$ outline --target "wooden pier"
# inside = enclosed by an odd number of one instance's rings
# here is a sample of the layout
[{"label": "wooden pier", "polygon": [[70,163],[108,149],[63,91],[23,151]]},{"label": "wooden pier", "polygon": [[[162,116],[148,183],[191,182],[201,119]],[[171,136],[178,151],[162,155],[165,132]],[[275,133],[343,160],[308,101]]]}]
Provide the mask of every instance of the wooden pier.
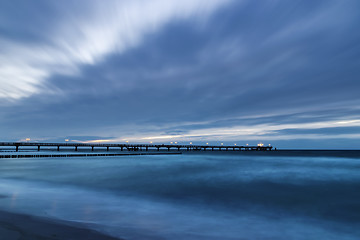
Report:
[{"label": "wooden pier", "polygon": [[45,147],[60,151],[61,148],[69,150],[70,148],[77,152],[80,148],[83,149],[88,149],[92,151],[96,148],[100,150],[101,149],[108,151],[111,149],[116,150],[125,151],[123,150],[132,151],[148,151],[153,150],[158,151],[163,150],[168,151],[173,150],[182,151],[270,151],[274,148],[271,146],[265,146],[261,145],[255,146],[219,145],[198,145],[188,144],[184,145],[180,144],[118,144],[96,143],[48,143],[26,142],[0,142],[0,147],[12,147],[17,153],[20,148],[28,147],[34,147],[38,151]]}]

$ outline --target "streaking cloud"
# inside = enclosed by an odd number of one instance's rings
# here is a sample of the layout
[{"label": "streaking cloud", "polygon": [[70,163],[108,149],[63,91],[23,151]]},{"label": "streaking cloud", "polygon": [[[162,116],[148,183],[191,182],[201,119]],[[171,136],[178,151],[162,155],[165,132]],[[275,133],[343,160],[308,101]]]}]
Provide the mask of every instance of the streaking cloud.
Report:
[{"label": "streaking cloud", "polygon": [[[142,136],[132,138],[133,141],[154,140],[165,140],[177,139],[180,141],[187,141],[193,139],[198,139],[210,141],[213,140],[220,141],[253,140],[290,139],[305,138],[326,139],[333,138],[336,136],[350,138],[358,138],[360,134],[356,132],[352,134],[331,135],[327,134],[301,134],[302,130],[314,130],[326,128],[355,127],[360,127],[360,120],[356,119],[357,120],[335,121],[328,121],[308,123],[286,124],[258,124],[238,126],[223,128],[209,128],[198,130],[192,130],[184,134],[165,135],[141,137]],[[286,130],[297,130],[300,134],[295,134],[291,135],[287,134],[283,134],[280,132]]]},{"label": "streaking cloud", "polygon": [[[65,75],[74,75],[79,74],[78,67],[85,64],[95,64],[103,59],[107,54],[123,52],[140,44],[147,34],[155,32],[172,20],[203,19],[223,5],[227,4],[229,0],[186,0],[182,1],[170,0],[164,0],[146,1],[142,0],[128,1],[120,1],[111,0],[107,1],[78,1],[74,3],[67,2],[56,3],[56,8],[58,12],[57,18],[50,21],[50,32],[42,33],[47,41],[41,42],[33,42],[15,41],[4,36],[0,36],[1,53],[0,58],[0,99],[14,100],[40,93],[55,93],[61,91],[54,86],[48,86],[46,80],[51,76],[56,74]],[[54,16],[47,16],[51,19]]]}]

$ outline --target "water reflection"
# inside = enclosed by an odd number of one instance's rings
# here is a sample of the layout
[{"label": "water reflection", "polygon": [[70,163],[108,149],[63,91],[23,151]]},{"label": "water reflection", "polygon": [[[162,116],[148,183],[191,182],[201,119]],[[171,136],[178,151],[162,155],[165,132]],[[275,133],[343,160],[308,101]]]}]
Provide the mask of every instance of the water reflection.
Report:
[{"label": "water reflection", "polygon": [[21,165],[12,161],[4,162],[0,169],[6,168],[0,183],[0,193],[12,197],[0,199],[0,207],[26,213],[89,223],[89,227],[127,238],[204,239],[238,239],[240,235],[245,239],[263,238],[284,239],[306,239],[306,235],[317,239],[355,239],[360,234],[360,230],[356,227],[360,221],[360,214],[353,209],[360,209],[360,192],[360,163],[359,159],[322,158],[240,157],[236,155],[185,155],[183,156],[154,156],[77,159],[66,161],[60,159],[24,160]]}]

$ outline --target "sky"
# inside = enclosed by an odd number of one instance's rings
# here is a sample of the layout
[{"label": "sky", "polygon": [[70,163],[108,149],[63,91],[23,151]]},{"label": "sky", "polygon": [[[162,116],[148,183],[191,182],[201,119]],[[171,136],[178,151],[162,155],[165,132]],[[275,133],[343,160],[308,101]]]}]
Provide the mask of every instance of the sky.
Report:
[{"label": "sky", "polygon": [[88,142],[189,143],[234,144],[238,145],[264,143],[280,148],[360,149],[360,0],[337,1],[327,0],[299,1],[275,0],[271,1],[233,0],[106,0],[57,1],[53,0],[1,0],[0,5],[0,141],[23,141],[27,138],[41,142],[63,142],[67,139],[76,142]]}]

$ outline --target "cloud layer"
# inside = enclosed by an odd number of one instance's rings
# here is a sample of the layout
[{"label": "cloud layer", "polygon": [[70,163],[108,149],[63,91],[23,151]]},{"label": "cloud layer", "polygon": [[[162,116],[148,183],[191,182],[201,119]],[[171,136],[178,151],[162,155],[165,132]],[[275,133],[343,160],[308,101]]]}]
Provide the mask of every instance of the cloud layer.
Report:
[{"label": "cloud layer", "polygon": [[[110,0],[105,3],[98,1],[77,1],[77,3],[66,2],[62,5],[58,4],[54,6],[45,6],[46,10],[54,8],[59,12],[55,16],[47,15],[50,19],[55,17],[46,28],[48,32],[44,33],[40,30],[32,31],[33,35],[46,38],[46,41],[34,42],[26,42],[27,39],[14,39],[6,35],[1,37],[2,52],[0,60],[0,83],[2,87],[0,91],[0,98],[11,100],[26,97],[44,92],[42,88],[50,77],[56,74],[67,75],[74,75],[79,74],[79,68],[83,65],[94,65],[102,61],[110,53],[121,53],[140,44],[147,34],[159,31],[164,25],[170,21],[187,19],[195,15],[204,18],[221,5],[225,5],[228,1],[213,0],[209,1],[200,0],[196,1],[165,1],[159,0],[147,1],[139,0],[130,2]],[[42,3],[37,3],[40,5],[38,11],[31,12],[28,19],[23,19],[24,23],[30,25],[32,29],[36,27],[31,25],[39,23],[31,17],[37,18],[36,14],[41,14]],[[30,6],[21,6],[24,12],[31,11]],[[17,16],[9,16],[10,19]]]},{"label": "cloud layer", "polygon": [[141,141],[172,141],[170,139],[221,142],[268,141],[272,143],[290,140],[288,146],[298,146],[305,139],[313,139],[318,147],[333,146],[341,142],[341,147],[347,146],[354,147],[359,143],[360,100],[359,96],[360,82],[360,33],[355,30],[359,27],[360,15],[356,10],[360,7],[358,1],[290,1],[164,1],[109,1],[105,4],[100,1],[85,1],[53,3],[38,2],[36,6],[25,3],[17,4],[22,10],[10,3],[4,4],[0,28],[0,68],[1,130],[8,139],[19,139],[28,136],[41,139],[58,139],[68,136],[94,136],[86,140],[103,139]]}]

